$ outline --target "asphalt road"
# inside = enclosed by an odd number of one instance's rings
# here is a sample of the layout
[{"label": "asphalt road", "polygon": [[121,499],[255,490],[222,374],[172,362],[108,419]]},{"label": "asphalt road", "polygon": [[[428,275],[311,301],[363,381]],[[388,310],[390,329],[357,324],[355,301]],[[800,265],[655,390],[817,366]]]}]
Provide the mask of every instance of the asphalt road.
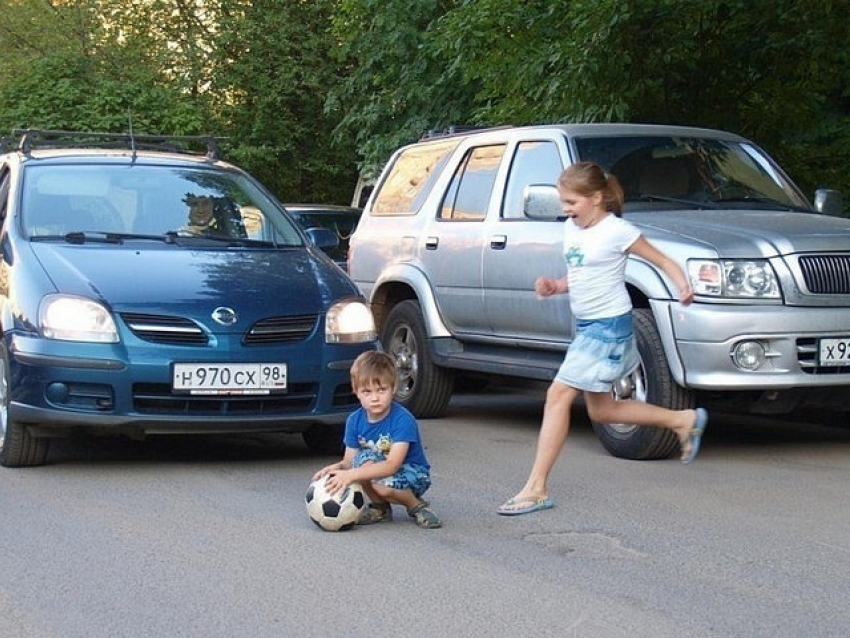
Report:
[{"label": "asphalt road", "polygon": [[312,472],[330,458],[310,456],[298,437],[178,437],[135,442],[121,439],[71,440],[55,445],[48,466],[0,472],[0,533],[6,550],[0,553],[0,638],[252,637],[259,638],[422,636],[459,637],[684,638],[693,637],[846,638],[850,621],[850,429],[714,414],[699,457],[691,467],[677,461],[633,462],[611,458],[597,442],[580,408],[571,438],[552,479],[553,510],[515,518],[498,517],[494,509],[521,486],[532,457],[543,394],[499,392],[456,396],[448,417],[421,423],[435,481],[428,497],[446,525],[440,530],[420,530],[398,509],[395,522],[336,534],[320,531],[307,518],[302,498]]}]

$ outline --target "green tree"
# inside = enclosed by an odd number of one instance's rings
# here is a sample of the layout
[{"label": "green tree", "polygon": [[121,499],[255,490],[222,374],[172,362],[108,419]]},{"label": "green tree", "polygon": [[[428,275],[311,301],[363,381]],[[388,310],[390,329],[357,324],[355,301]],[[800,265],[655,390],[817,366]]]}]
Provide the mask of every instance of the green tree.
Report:
[{"label": "green tree", "polygon": [[850,14],[850,0],[803,2],[790,0],[573,0],[567,3],[541,0],[507,4],[499,0],[468,0],[454,3],[422,2],[413,10],[398,0],[342,0],[344,21],[336,26],[354,70],[336,98],[350,107],[342,127],[354,127],[367,162],[379,164],[403,136],[407,142],[428,128],[453,123],[488,125],[567,121],[620,121],[679,123],[730,129],[753,139],[773,153],[809,193],[818,186],[836,187],[849,194],[850,112],[848,105],[848,22],[837,17]]}]

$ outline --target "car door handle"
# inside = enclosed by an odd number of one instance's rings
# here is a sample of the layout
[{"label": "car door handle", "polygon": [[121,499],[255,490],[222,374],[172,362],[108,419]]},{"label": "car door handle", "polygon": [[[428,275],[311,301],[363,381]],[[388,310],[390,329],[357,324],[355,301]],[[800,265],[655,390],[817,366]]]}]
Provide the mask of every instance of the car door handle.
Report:
[{"label": "car door handle", "polygon": [[438,248],[439,238],[434,236],[430,236],[425,238],[425,250],[435,250]]},{"label": "car door handle", "polygon": [[507,235],[495,235],[491,237],[490,244],[491,249],[497,250],[501,250],[505,248],[507,243]]}]

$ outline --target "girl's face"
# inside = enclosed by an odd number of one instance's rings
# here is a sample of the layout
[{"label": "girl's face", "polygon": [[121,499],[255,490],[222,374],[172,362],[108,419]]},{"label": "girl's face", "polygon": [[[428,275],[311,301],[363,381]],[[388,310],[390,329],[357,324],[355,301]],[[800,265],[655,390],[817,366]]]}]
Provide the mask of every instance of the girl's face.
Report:
[{"label": "girl's face", "polygon": [[602,191],[597,191],[588,196],[580,194],[571,190],[559,188],[559,194],[563,212],[582,228],[586,228],[596,223],[606,212],[605,208],[603,204],[604,199]]},{"label": "girl's face", "polygon": [[367,414],[367,417],[370,422],[375,422],[381,420],[388,414],[390,410],[395,388],[392,384],[377,384],[369,383],[357,387],[356,391],[356,395]]}]

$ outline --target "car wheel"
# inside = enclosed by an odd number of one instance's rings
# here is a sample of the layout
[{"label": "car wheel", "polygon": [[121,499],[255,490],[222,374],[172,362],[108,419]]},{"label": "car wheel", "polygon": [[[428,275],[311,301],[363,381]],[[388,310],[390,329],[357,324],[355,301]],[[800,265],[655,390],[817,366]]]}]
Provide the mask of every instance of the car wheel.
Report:
[{"label": "car wheel", "polygon": [[302,433],[302,439],[310,451],[316,454],[323,455],[336,455],[341,454],[344,450],[343,438],[344,432],[344,425],[340,424],[315,424]]},{"label": "car wheel", "polygon": [[[648,309],[637,309],[633,311],[635,334],[641,363],[634,373],[618,382],[612,390],[616,400],[632,399],[647,402],[671,409],[686,409],[694,406],[694,396],[692,392],[678,385],[672,377],[652,312]],[[605,424],[592,422],[594,431],[606,450],[615,457],[637,460],[668,458],[678,446],[678,438],[674,432],[664,428],[626,424]]]},{"label": "car wheel", "polygon": [[13,420],[10,415],[11,392],[9,355],[5,345],[0,345],[0,391],[0,465],[7,467],[14,467],[37,466],[45,463],[49,446],[49,439],[33,437],[25,426]]},{"label": "car wheel", "polygon": [[424,323],[418,302],[414,300],[405,300],[396,305],[390,312],[382,330],[381,341],[385,351],[393,357],[397,367],[398,383],[395,398],[418,418],[429,418],[440,417],[445,413],[453,388],[453,376],[450,371],[433,363]]}]

